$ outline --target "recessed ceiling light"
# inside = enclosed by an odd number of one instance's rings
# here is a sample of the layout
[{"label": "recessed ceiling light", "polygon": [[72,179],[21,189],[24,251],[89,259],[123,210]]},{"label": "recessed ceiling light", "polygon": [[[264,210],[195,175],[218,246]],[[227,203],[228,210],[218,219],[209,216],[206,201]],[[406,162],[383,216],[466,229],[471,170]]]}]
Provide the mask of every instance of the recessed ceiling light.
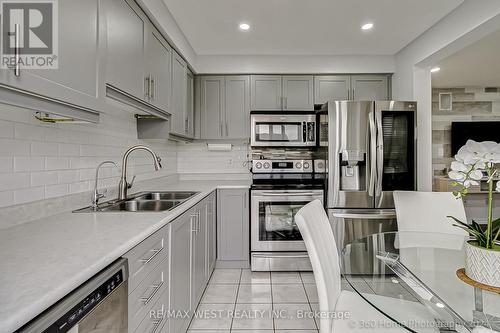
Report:
[{"label": "recessed ceiling light", "polygon": [[362,30],[369,30],[373,28],[374,26],[374,24],[372,23],[365,23],[367,24],[363,24],[361,27]]},{"label": "recessed ceiling light", "polygon": [[439,308],[444,308],[445,306],[445,305],[439,302],[435,304],[437,305],[436,306]]},{"label": "recessed ceiling light", "polygon": [[241,23],[239,26],[240,30],[246,31],[250,29],[250,25],[246,23]]},{"label": "recessed ceiling light", "polygon": [[440,67],[434,67],[430,69],[431,74],[432,73],[440,71]]}]

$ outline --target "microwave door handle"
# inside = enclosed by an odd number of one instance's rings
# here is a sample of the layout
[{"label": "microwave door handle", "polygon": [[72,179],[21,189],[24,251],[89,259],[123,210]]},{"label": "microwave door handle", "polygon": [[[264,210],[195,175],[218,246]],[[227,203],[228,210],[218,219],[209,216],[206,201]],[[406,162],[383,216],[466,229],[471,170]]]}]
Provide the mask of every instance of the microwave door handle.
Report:
[{"label": "microwave door handle", "polygon": [[304,122],[302,124],[303,129],[302,127],[303,135],[303,142],[305,143],[307,140],[308,135],[307,134],[307,124],[308,123]]},{"label": "microwave door handle", "polygon": [[378,110],[375,114],[376,119],[375,119],[377,126],[377,159],[376,157],[377,163],[377,179],[375,191],[375,196],[380,198],[382,191],[383,168],[384,162],[384,150],[383,139],[382,116],[382,111]]},{"label": "microwave door handle", "polygon": [[373,112],[369,112],[369,121],[370,141],[369,146],[370,144],[370,174],[368,194],[373,197],[375,190],[377,159],[376,154],[377,156],[377,146],[376,129],[374,116]]}]

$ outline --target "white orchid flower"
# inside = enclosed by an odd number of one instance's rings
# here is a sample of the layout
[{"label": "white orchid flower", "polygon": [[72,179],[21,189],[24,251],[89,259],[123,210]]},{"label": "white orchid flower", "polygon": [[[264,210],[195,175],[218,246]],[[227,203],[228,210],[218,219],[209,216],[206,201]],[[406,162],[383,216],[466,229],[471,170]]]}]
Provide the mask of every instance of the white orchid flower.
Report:
[{"label": "white orchid flower", "polygon": [[496,191],[499,192],[500,192],[500,182],[499,180],[496,184]]},{"label": "white orchid flower", "polygon": [[470,172],[469,177],[473,180],[479,181],[483,179],[484,176],[482,171],[478,170],[475,170]]},{"label": "white orchid flower", "polygon": [[464,187],[469,188],[469,187],[474,185],[475,186],[479,185],[479,182],[478,182],[474,180],[472,180],[468,179],[464,181],[463,184]]},{"label": "white orchid flower", "polygon": [[450,179],[460,182],[465,180],[466,179],[466,175],[462,172],[456,171],[450,171],[448,175]]},{"label": "white orchid flower", "polygon": [[451,169],[454,171],[462,172],[466,172],[468,171],[470,167],[466,166],[464,163],[457,161],[453,161],[451,164]]}]

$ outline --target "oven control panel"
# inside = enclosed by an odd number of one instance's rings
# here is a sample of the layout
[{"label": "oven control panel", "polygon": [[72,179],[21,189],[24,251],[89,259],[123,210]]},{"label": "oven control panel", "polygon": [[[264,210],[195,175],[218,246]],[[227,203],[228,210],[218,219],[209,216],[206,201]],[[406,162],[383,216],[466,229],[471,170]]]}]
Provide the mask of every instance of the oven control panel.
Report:
[{"label": "oven control panel", "polygon": [[252,161],[252,173],[313,173],[313,160],[269,160],[259,159]]}]

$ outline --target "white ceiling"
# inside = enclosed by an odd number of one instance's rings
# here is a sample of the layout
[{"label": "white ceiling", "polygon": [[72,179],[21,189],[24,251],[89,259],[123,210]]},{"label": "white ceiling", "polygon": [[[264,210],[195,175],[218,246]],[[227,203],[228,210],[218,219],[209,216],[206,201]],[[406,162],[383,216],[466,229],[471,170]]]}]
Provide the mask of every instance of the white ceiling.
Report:
[{"label": "white ceiling", "polygon": [[500,87],[500,30],[491,34],[445,59],[437,64],[441,69],[440,71],[432,74],[432,85],[435,87],[471,87],[476,86],[483,87],[487,86]]},{"label": "white ceiling", "polygon": [[[463,2],[463,0],[273,0],[163,0],[197,54],[202,55],[382,55],[393,55]],[[372,22],[376,25],[372,31],[362,32],[359,27],[365,22]],[[238,26],[242,21],[251,24],[251,30],[247,32],[239,31]]]}]

